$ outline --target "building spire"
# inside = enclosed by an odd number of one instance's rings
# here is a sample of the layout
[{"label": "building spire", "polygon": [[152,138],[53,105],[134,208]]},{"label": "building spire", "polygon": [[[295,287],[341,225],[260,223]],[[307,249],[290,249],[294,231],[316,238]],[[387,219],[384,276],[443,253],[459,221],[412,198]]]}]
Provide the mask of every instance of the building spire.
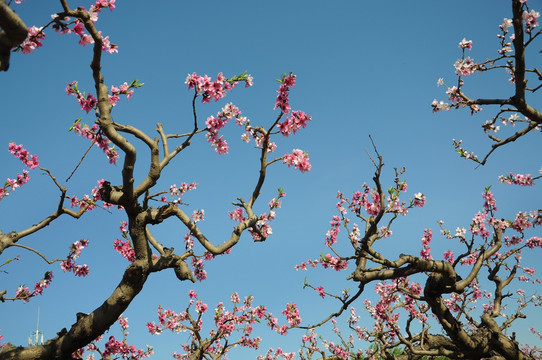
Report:
[{"label": "building spire", "polygon": [[37,323],[36,330],[31,332],[31,334],[28,339],[28,345],[31,346],[42,345],[43,343],[43,331],[39,331],[39,322],[40,308],[38,307]]}]

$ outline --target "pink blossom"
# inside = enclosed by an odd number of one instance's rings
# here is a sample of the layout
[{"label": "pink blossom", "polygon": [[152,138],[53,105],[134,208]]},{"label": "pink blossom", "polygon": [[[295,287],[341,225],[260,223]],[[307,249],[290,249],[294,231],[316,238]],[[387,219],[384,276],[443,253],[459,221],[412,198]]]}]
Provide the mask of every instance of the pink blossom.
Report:
[{"label": "pink blossom", "polygon": [[287,76],[285,74],[281,80],[281,84],[277,93],[279,94],[276,99],[274,109],[280,108],[281,112],[287,115],[289,114],[291,108],[289,104],[289,99],[288,97],[289,93],[289,89],[295,85],[295,75],[291,74]]},{"label": "pink blossom", "polygon": [[129,240],[127,239],[124,241],[119,239],[115,239],[117,240],[114,240],[113,245],[114,249],[129,261],[133,263],[136,259],[135,251],[134,250]]},{"label": "pink blossom", "polygon": [[325,294],[324,289],[322,286],[320,286],[315,289],[319,294],[322,298],[325,298]]},{"label": "pink blossom", "polygon": [[283,163],[288,165],[288,167],[293,166],[302,172],[310,171],[311,167],[309,160],[308,153],[304,152],[299,149],[293,149],[292,154],[286,153],[283,158]]},{"label": "pink blossom", "polygon": [[348,265],[348,262],[344,260],[339,257],[334,257],[330,254],[326,254],[325,256],[322,255],[320,260],[323,267],[326,268],[330,267],[338,271],[345,269],[347,269]]},{"label": "pink blossom", "polygon": [[450,251],[452,250],[446,250],[448,251],[444,252],[444,258],[450,262],[451,263],[455,262],[454,261],[454,252]]},{"label": "pink blossom", "polygon": [[542,247],[542,238],[538,237],[530,237],[526,242],[527,246],[531,249],[532,249],[535,247]]},{"label": "pink blossom", "polygon": [[244,214],[244,210],[241,208],[236,208],[232,211],[229,211],[228,214],[230,218],[231,219],[240,222],[242,222],[246,220],[245,216],[242,214]]},{"label": "pink blossom", "polygon": [[281,133],[286,137],[293,133],[294,135],[299,129],[307,127],[307,122],[312,120],[311,116],[301,111],[292,111],[291,116],[288,116],[285,121],[278,124],[277,125]]},{"label": "pink blossom", "polygon": [[524,11],[522,15],[522,19],[526,26],[526,32],[531,34],[531,30],[538,26],[538,20],[540,16],[540,13],[533,10],[529,11],[531,12]]},{"label": "pink blossom", "polygon": [[423,207],[425,204],[426,200],[425,196],[421,193],[418,193],[414,195],[414,203],[413,201],[414,206],[419,207]]},{"label": "pink blossom", "polygon": [[44,40],[45,34],[42,27],[39,28],[35,26],[31,26],[33,27],[28,28],[28,33],[27,37],[20,46],[23,54],[27,54],[33,52],[37,48],[43,45],[40,40]]},{"label": "pink blossom", "polygon": [[484,204],[484,208],[489,212],[490,211],[497,211],[496,202],[493,196],[493,193],[487,189],[486,190],[482,195],[485,200]]},{"label": "pink blossom", "polygon": [[430,247],[429,245],[431,241],[432,237],[432,230],[427,228],[428,229],[424,229],[424,234],[422,238],[422,242],[423,248],[420,253],[421,257],[426,260],[432,259],[432,257],[430,253]]},{"label": "pink blossom", "polygon": [[194,269],[193,271],[196,278],[200,281],[202,281],[206,279],[207,275],[206,271],[203,268],[203,260],[201,259],[196,259],[194,256],[192,259],[192,264]]},{"label": "pink blossom", "polygon": [[468,57],[464,59],[460,59],[455,62],[454,66],[456,69],[456,74],[460,76],[466,76],[474,74],[478,69],[479,65],[479,64],[474,62],[474,60],[469,57]]},{"label": "pink blossom", "polygon": [[31,169],[33,169],[39,166],[38,158],[36,155],[32,155],[24,148],[22,144],[16,145],[14,142],[10,142],[8,148],[9,151],[25,165]]},{"label": "pink blossom", "polygon": [[524,174],[526,175],[510,173],[508,175],[504,176],[503,175],[499,176],[498,180],[503,183],[524,186],[530,186],[534,185],[534,182],[532,177],[531,174]]},{"label": "pink blossom", "polygon": [[191,217],[192,218],[194,222],[198,222],[204,220],[204,216],[205,214],[203,209],[197,209],[199,210],[194,210],[194,211]]},{"label": "pink blossom", "polygon": [[282,311],[282,314],[287,317],[286,318],[291,328],[292,327],[299,325],[301,322],[301,320],[298,309],[296,304],[286,304],[286,309]]},{"label": "pink blossom", "polygon": [[466,40],[466,38],[462,38],[464,39],[459,43],[459,48],[464,49],[472,50],[472,40]]}]

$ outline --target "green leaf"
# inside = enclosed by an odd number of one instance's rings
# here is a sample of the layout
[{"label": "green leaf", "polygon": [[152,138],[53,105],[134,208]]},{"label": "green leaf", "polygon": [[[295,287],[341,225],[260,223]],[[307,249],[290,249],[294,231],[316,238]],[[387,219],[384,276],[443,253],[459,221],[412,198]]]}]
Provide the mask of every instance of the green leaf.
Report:
[{"label": "green leaf", "polygon": [[72,131],[75,125],[79,123],[82,119],[83,118],[79,118],[75,120],[73,124],[68,130],[68,131]]}]

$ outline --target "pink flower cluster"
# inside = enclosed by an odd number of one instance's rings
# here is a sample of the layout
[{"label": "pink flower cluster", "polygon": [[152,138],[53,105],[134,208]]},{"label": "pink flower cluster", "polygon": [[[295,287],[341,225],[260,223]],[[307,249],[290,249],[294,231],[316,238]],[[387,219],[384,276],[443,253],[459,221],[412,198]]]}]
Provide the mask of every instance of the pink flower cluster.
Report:
[{"label": "pink flower cluster", "polygon": [[[197,184],[198,183],[194,182],[190,184],[183,182],[178,188],[176,184],[171,185],[170,188],[169,192],[171,196],[171,197],[175,197],[177,198],[170,202],[175,205],[182,204],[183,204],[182,199],[182,197],[186,192],[197,189]],[[167,198],[165,196],[161,198],[162,203],[163,202],[167,202]]]},{"label": "pink flower cluster", "polygon": [[474,62],[473,58],[467,57],[466,58],[457,60],[454,65],[454,66],[456,70],[456,74],[460,76],[468,76],[474,74],[479,68],[479,64]]},{"label": "pink flower cluster", "polygon": [[320,264],[325,268],[331,268],[337,271],[347,269],[348,265],[347,261],[342,259],[339,257],[335,257],[329,254],[324,255],[321,255]]},{"label": "pink flower cluster", "polygon": [[216,119],[213,115],[207,119],[206,124],[208,131],[206,135],[207,141],[211,143],[217,153],[221,155],[227,153],[229,149],[227,142],[224,140],[223,136],[218,137],[219,132],[221,128],[225,126],[228,120],[234,119],[239,119],[241,112],[236,106],[231,103],[229,103],[218,113]]},{"label": "pink flower cluster", "polygon": [[[229,311],[221,301],[216,307],[214,314],[214,327],[209,332],[209,338],[215,338],[214,342],[206,344],[200,340],[205,336],[201,333],[203,326],[203,316],[209,308],[199,297],[193,289],[188,294],[190,301],[187,310],[178,314],[171,310],[158,307],[158,324],[151,322],[147,323],[147,329],[152,334],[159,334],[167,329],[174,332],[189,331],[191,335],[191,344],[182,345],[183,353],[174,353],[173,357],[177,359],[187,359],[192,357],[197,350],[212,357],[219,354],[223,357],[233,346],[238,346],[257,349],[262,338],[252,336],[254,324],[266,320],[268,326],[280,333],[286,333],[287,325],[279,326],[278,321],[272,314],[268,312],[265,306],[253,306],[253,297],[249,296],[241,300],[237,293],[232,294],[230,300],[233,308]],[[300,320],[296,304],[288,304],[284,313],[290,324],[299,324]],[[239,333],[239,340],[231,339]]]},{"label": "pink flower cluster", "polygon": [[228,214],[230,218],[231,219],[238,222],[242,222],[246,220],[246,218],[244,215],[244,210],[241,208],[236,208],[232,211],[228,211]]},{"label": "pink flower cluster", "polygon": [[[377,216],[381,209],[381,201],[380,194],[375,189],[371,189],[367,184],[363,184],[364,189],[363,193],[359,191],[355,191],[350,202],[349,207],[356,215],[360,215],[362,207],[370,215]],[[371,197],[370,201],[368,197]]]},{"label": "pink flower cluster", "polygon": [[331,229],[327,231],[325,239],[325,243],[327,247],[331,247],[333,245],[337,242],[337,238],[340,231],[340,226],[342,222],[342,221],[340,217],[335,215],[330,222],[331,228]]},{"label": "pink flower cluster", "polygon": [[[287,195],[282,188],[278,188],[278,196],[270,200],[268,204],[270,210],[266,213],[259,215],[258,220],[255,227],[248,229],[254,241],[262,241],[268,238],[272,233],[272,229],[269,223],[276,218],[276,214],[275,209],[280,208],[282,203],[281,199]],[[237,207],[232,211],[228,211],[228,214],[231,219],[240,223],[246,221],[245,213],[243,208]]]},{"label": "pink flower cluster", "polygon": [[308,269],[307,264],[311,266],[312,268],[316,268],[318,264],[321,261],[317,260],[313,260],[309,259],[305,262],[300,263],[302,264],[296,265],[294,267],[296,271],[301,270],[307,271]]},{"label": "pink flower cluster", "polygon": [[488,238],[490,236],[490,232],[485,225],[487,217],[487,212],[481,213],[483,212],[478,212],[473,219],[473,221],[470,227],[470,231],[475,235],[478,235],[484,238]]},{"label": "pink flower cluster", "polygon": [[218,73],[216,81],[211,81],[212,79],[206,75],[202,77],[195,73],[188,75],[184,83],[188,85],[189,90],[195,88],[196,96],[202,96],[202,103],[207,103],[214,99],[216,101],[226,96],[226,91],[232,91],[240,80],[245,82],[245,87],[253,86],[253,80],[252,76],[245,73],[228,79],[226,79],[222,73]]},{"label": "pink flower cluster", "polygon": [[285,353],[280,347],[275,350],[273,348],[269,348],[269,349],[265,355],[259,355],[256,360],[277,360],[283,358],[281,359],[288,360],[293,360],[295,356],[295,353],[291,352],[292,353]]},{"label": "pink flower cluster", "polygon": [[196,223],[196,222],[203,221],[205,213],[203,209],[196,209],[198,210],[194,210],[192,216],[191,215],[192,220]]},{"label": "pink flower cluster", "polygon": [[414,196],[413,205],[417,207],[422,207],[425,205],[426,201],[426,197],[421,193],[416,193]]},{"label": "pink flower cluster", "polygon": [[472,40],[466,40],[466,38],[462,38],[464,39],[459,43],[459,48],[465,50],[465,49],[472,50]]},{"label": "pink flower cluster", "polygon": [[498,177],[498,179],[502,183],[511,185],[511,184],[515,185],[524,186],[530,186],[534,185],[534,181],[532,175],[530,174],[518,174],[510,173],[506,176],[502,175]]},{"label": "pink flower cluster", "polygon": [[44,40],[45,34],[42,27],[39,28],[34,26],[28,28],[28,33],[27,37],[20,46],[23,54],[27,54],[32,52],[39,47],[43,45],[40,40]]},{"label": "pink flower cluster", "polygon": [[113,245],[114,249],[120,254],[124,257],[130,262],[133,263],[136,259],[136,255],[130,240],[128,236],[127,222],[123,221],[121,224],[120,229],[122,236],[125,240],[124,241],[119,239],[114,240]]},{"label": "pink flower cluster", "polygon": [[[77,359],[82,359],[85,352],[97,352],[101,358],[105,358],[112,359],[114,355],[118,355],[114,359],[137,360],[150,357],[153,353],[153,347],[148,345],[146,350],[138,349],[133,345],[128,344],[127,337],[129,335],[128,328],[128,319],[121,314],[118,319],[118,323],[120,324],[123,337],[121,341],[117,340],[114,336],[110,336],[104,346],[105,350],[100,350],[97,343],[102,340],[102,336],[100,336],[85,348],[81,348],[72,354],[72,358]],[[85,359],[94,359],[94,354],[88,354]]]},{"label": "pink flower cluster", "polygon": [[496,201],[493,195],[495,195],[490,191],[488,187],[482,195],[484,199],[484,209],[488,212],[493,211],[497,211]]},{"label": "pink flower cluster", "polygon": [[381,297],[374,307],[368,299],[364,301],[365,308],[376,321],[374,322],[373,331],[376,333],[385,333],[387,338],[392,341],[395,339],[396,335],[395,329],[401,314],[397,313],[394,313],[395,304],[400,302],[400,297],[397,291],[397,286],[395,282],[391,283],[385,282],[378,283],[375,287],[375,292]]},{"label": "pink flower cluster", "polygon": [[[43,294],[44,289],[48,287],[52,281],[53,275],[51,271],[47,271],[42,279],[35,284],[33,292],[30,292],[28,288],[21,284],[17,289],[15,293],[15,299],[22,299],[25,303],[29,301],[31,297]],[[1,345],[0,348],[1,350]]]},{"label": "pink flower cluster", "polygon": [[196,257],[192,257],[192,261],[193,271],[195,276],[197,280],[201,282],[207,278],[207,274],[205,270],[204,271],[203,260],[201,259],[197,259]]},{"label": "pink flower cluster", "polygon": [[430,251],[430,243],[432,239],[432,230],[428,228],[424,229],[424,234],[422,237],[422,244],[423,248],[420,252],[420,257],[421,255],[422,259],[428,260],[432,259],[432,257]]},{"label": "pink flower cluster", "polygon": [[7,178],[3,186],[4,187],[0,187],[0,201],[5,197],[9,195],[10,194],[9,190],[14,191],[15,189],[20,187],[27,183],[30,178],[27,170],[23,170],[23,174],[17,174],[17,178],[13,179]]},{"label": "pink flower cluster", "polygon": [[78,89],[78,81],[73,81],[67,84],[66,90],[66,94],[75,96],[77,100],[81,107],[87,114],[96,107],[98,101],[93,95],[89,93],[89,94],[85,96],[85,93],[81,93]]},{"label": "pink flower cluster", "polygon": [[120,99],[119,95],[126,95],[127,101],[133,96],[134,88],[137,88],[143,86],[143,83],[141,83],[137,80],[133,80],[130,85],[125,82],[118,87],[111,85],[111,95],[108,95],[109,102],[112,106],[116,106],[116,104]]},{"label": "pink flower cluster", "polygon": [[522,15],[522,19],[525,24],[525,29],[526,33],[530,34],[534,28],[536,28],[539,24],[538,25],[538,20],[540,16],[540,13],[533,10],[529,11],[531,12],[524,11]]},{"label": "pink flower cluster", "polygon": [[48,287],[49,286],[51,282],[53,277],[53,273],[50,271],[46,271],[44,277],[40,281],[35,284],[34,288],[33,295],[42,294],[44,289]]},{"label": "pink flower cluster", "polygon": [[281,85],[277,91],[279,95],[277,97],[274,108],[275,109],[279,108],[283,114],[288,115],[291,109],[289,102],[289,89],[294,86],[295,86],[295,82],[296,76],[291,73],[289,75],[283,74],[281,81]]},{"label": "pink flower cluster", "polygon": [[110,146],[111,142],[102,132],[98,130],[98,125],[94,124],[91,129],[85,124],[80,121],[82,119],[77,119],[72,127],[70,127],[69,131],[73,131],[77,134],[84,138],[88,139],[94,144],[100,148],[105,154],[109,160],[109,164],[116,164],[117,159],[119,156],[114,145]]},{"label": "pink flower cluster", "polygon": [[446,260],[453,264],[454,260],[454,252],[450,250],[446,250],[443,255],[445,260]]},{"label": "pink flower cluster", "polygon": [[301,322],[301,318],[296,304],[292,303],[292,304],[287,303],[289,304],[286,305],[286,309],[282,311],[282,313],[286,318],[288,322],[290,327],[294,327],[300,324]]},{"label": "pink flower cluster", "polygon": [[[22,144],[17,145],[13,142],[11,142],[8,147],[10,153],[20,160],[26,166],[30,169],[33,169],[39,166],[38,156],[32,155],[24,148]],[[4,197],[9,195],[9,191],[12,191],[19,187],[20,187],[27,183],[30,178],[28,170],[23,170],[22,174],[17,173],[17,178],[13,179],[7,178],[4,184],[0,189],[0,202]]]},{"label": "pink flower cluster", "polygon": [[83,249],[88,246],[89,242],[87,239],[82,239],[71,244],[70,248],[70,252],[67,257],[67,259],[62,262],[60,266],[64,272],[73,272],[77,276],[83,277],[89,275],[89,269],[86,264],[82,265],[76,265],[75,262],[80,255]]},{"label": "pink flower cluster", "polygon": [[478,156],[471,152],[470,153],[463,148],[461,147],[462,141],[462,140],[457,141],[456,139],[452,139],[454,146],[456,152],[462,157],[466,159],[470,159],[476,161],[478,160]]},{"label": "pink flower cluster", "polygon": [[[79,18],[72,22],[68,17],[60,19],[56,13],[52,16],[54,20],[53,29],[61,34],[69,34],[73,32],[76,35],[80,37],[79,43],[82,47],[95,42],[92,36],[84,32],[85,28]],[[95,4],[91,5],[88,13],[91,20],[94,24],[98,19],[98,15],[103,8],[108,8],[112,11],[115,7],[115,0],[97,0]],[[109,36],[103,37],[100,30],[98,35],[102,36],[102,51],[110,53],[118,53],[118,46],[110,43]],[[86,10],[82,6],[81,9]],[[70,28],[73,23],[74,25]]]},{"label": "pink flower cluster", "polygon": [[288,167],[293,166],[302,172],[310,171],[311,167],[308,154],[302,150],[298,149],[293,149],[291,154],[286,153],[283,158],[283,163],[288,165]]},{"label": "pink flower cluster", "polygon": [[13,142],[11,142],[8,147],[9,152],[20,160],[23,164],[27,166],[28,168],[33,169],[39,166],[38,156],[32,155],[24,148],[22,144],[17,145]]},{"label": "pink flower cluster", "polygon": [[282,135],[286,136],[286,137],[293,133],[294,134],[302,128],[304,128],[307,126],[307,122],[312,120],[311,115],[307,114],[302,111],[292,111],[290,116],[287,117],[285,121],[277,124],[278,128]]}]

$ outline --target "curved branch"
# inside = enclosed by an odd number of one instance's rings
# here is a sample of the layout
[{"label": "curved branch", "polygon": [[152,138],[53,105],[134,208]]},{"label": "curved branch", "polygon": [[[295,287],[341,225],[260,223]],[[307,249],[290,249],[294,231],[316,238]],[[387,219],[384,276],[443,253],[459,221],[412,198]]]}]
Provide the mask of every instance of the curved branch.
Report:
[{"label": "curved branch", "polygon": [[0,71],[5,71],[9,70],[11,49],[16,46],[21,44],[26,38],[28,34],[27,26],[24,23],[14,11],[6,4],[5,0],[0,0]]}]

